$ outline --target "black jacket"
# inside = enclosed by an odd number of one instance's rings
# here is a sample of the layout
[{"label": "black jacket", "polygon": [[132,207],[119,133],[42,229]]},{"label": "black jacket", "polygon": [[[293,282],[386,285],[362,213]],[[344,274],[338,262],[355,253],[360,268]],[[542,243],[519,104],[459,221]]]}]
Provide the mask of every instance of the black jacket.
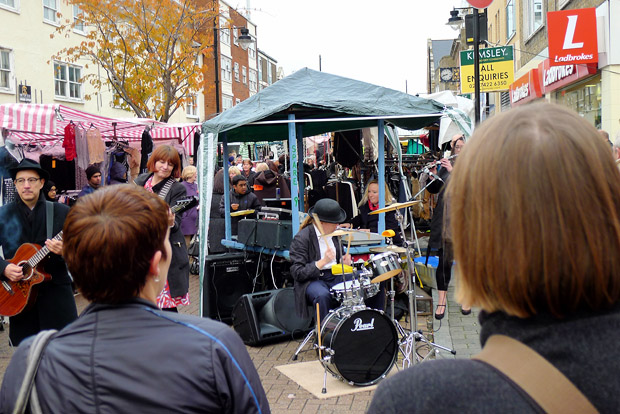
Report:
[{"label": "black jacket", "polygon": [[[222,323],[206,318],[160,311],[151,303],[137,298],[130,303],[121,305],[90,304],[77,321],[54,336],[45,350],[36,378],[36,385],[43,412],[50,413],[192,413],[270,413],[269,405],[256,370],[244,345],[236,332]],[[17,349],[5,373],[0,400],[0,412],[11,412],[24,374],[26,359],[32,339],[28,339]]]},{"label": "black jacket", "polygon": [[[508,316],[500,311],[490,314],[480,313],[481,332],[480,337],[482,346],[492,334],[503,334],[520,341],[536,351],[566,376],[590,401],[602,413],[617,413],[620,406],[620,383],[617,376],[620,371],[620,359],[615,350],[620,339],[620,307],[616,306],[615,310],[605,313],[582,312],[558,321],[546,313],[524,319]],[[368,414],[407,413],[528,413],[541,412],[533,407],[525,396],[502,374],[483,362],[469,359],[443,359],[423,363],[402,371],[382,382],[376,390]]]},{"label": "black jacket", "polygon": [[450,174],[445,168],[441,168],[438,173],[438,176],[444,181],[436,180],[430,184],[427,188],[429,192],[434,194],[439,193],[436,206],[433,212],[433,216],[431,220],[429,243],[428,244],[429,248],[436,250],[443,247],[444,231],[445,226],[444,217],[447,215],[444,198],[444,190],[448,182],[449,182]]},{"label": "black jacket", "polygon": [[[51,275],[51,281],[45,281],[36,287],[37,297],[34,305],[27,308],[18,315],[10,318],[10,336],[15,347],[25,338],[30,335],[35,334],[41,329],[60,329],[77,318],[77,311],[74,300],[71,294],[67,295],[71,290],[70,285],[71,281],[64,259],[58,255],[50,253],[42,263],[43,270]],[[19,197],[12,203],[0,207],[0,246],[2,246],[5,258],[12,259],[20,246],[25,243],[33,243],[43,246],[47,237],[46,214],[45,198],[41,195],[32,212],[32,221],[28,220],[24,211],[28,209]],[[53,203],[53,216],[52,237],[57,235],[62,229],[69,210],[69,206],[59,203]],[[0,257],[0,276],[9,263]]]},{"label": "black jacket", "polygon": [[[172,259],[168,274],[168,280],[171,296],[172,298],[185,295],[189,289],[189,260],[184,236],[181,230],[181,214],[176,214],[174,227],[170,229],[170,235],[169,239],[172,246]],[[180,183],[175,181],[164,199],[170,206],[174,206],[177,201],[186,197],[186,188]],[[142,187],[153,173],[146,173],[138,176],[134,182]],[[153,190],[156,194],[164,187],[165,179],[153,187]]]},{"label": "black jacket", "polygon": [[[378,227],[379,215],[370,215],[370,208],[367,202],[359,208],[359,214],[351,220],[353,228],[369,229],[372,233],[378,233]],[[394,211],[385,212],[385,230],[394,230],[395,235],[392,239],[394,244],[399,246],[402,245],[402,238],[400,232],[400,227],[396,219]]]},{"label": "black jacket", "polygon": [[[236,211],[247,210],[260,210],[261,204],[257,197],[254,193],[250,192],[240,195],[235,192],[232,188],[229,194],[231,204],[240,204]],[[247,216],[243,216],[231,217],[232,234],[237,234],[238,223],[241,219],[246,218],[255,217],[255,215],[251,215]],[[219,211],[221,217],[225,217],[226,213],[225,206],[225,200],[223,195],[220,200]]]},{"label": "black jacket", "polygon": [[[297,315],[304,318],[309,316],[308,307],[305,297],[306,289],[310,282],[319,278],[321,274],[320,270],[316,267],[315,262],[321,259],[320,250],[318,239],[313,225],[309,225],[298,232],[292,240],[289,251],[289,256],[291,263],[290,272],[294,280],[295,304]],[[340,262],[340,250],[338,247],[338,238],[333,236],[332,240],[336,249],[336,261]]]}]

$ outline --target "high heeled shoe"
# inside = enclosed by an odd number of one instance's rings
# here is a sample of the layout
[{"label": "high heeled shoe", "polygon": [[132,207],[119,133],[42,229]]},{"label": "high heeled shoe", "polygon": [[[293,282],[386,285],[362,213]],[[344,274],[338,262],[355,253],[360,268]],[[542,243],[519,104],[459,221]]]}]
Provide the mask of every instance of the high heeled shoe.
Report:
[{"label": "high heeled shoe", "polygon": [[[444,304],[442,305],[437,305],[437,310],[435,313],[435,319],[439,320],[443,319],[445,315],[446,305]],[[442,307],[444,308],[444,311],[441,313],[436,312]]]},{"label": "high heeled shoe", "polygon": [[461,311],[462,315],[468,315],[472,313],[471,308],[469,309],[465,309],[461,307]]}]

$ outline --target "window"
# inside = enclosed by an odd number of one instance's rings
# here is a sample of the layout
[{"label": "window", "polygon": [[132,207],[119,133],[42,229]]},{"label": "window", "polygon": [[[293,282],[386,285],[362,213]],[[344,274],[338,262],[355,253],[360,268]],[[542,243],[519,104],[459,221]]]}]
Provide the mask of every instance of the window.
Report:
[{"label": "window", "polygon": [[248,48],[248,52],[249,58],[253,58],[252,59],[256,58],[256,54],[255,43],[251,43]]},{"label": "window", "polygon": [[80,33],[84,33],[84,27],[83,12],[78,5],[73,5],[74,30]]},{"label": "window", "polygon": [[9,91],[13,91],[13,87],[11,64],[12,55],[10,50],[4,49],[0,49],[0,90]]},{"label": "window", "polygon": [[54,63],[55,96],[58,97],[82,100],[81,79],[81,68],[76,66],[69,65],[62,63]]},{"label": "window", "polygon": [[58,9],[58,0],[43,0],[44,21],[56,24],[58,23],[58,19],[57,15]]},{"label": "window", "polygon": [[238,39],[238,29],[233,29],[233,41],[234,45],[239,46]]},{"label": "window", "polygon": [[222,56],[221,59],[221,74],[222,80],[230,82],[232,82],[232,71],[231,73],[232,60],[226,56]]},{"label": "window", "polygon": [[242,82],[247,85],[247,70],[245,66],[243,66],[242,69]]},{"label": "window", "polygon": [[507,28],[506,36],[507,40],[511,38],[515,33],[516,31],[515,20],[515,0],[507,0],[506,9],[506,30]]},{"label": "window", "polygon": [[263,80],[263,66],[264,60],[260,58],[259,57],[258,68],[258,80],[259,78],[262,82]]},{"label": "window", "polygon": [[268,63],[267,64],[267,82],[270,86],[273,82],[273,78],[272,67],[273,66]]},{"label": "window", "polygon": [[0,0],[0,8],[9,10],[17,12],[19,9],[19,0]]},{"label": "window", "polygon": [[233,104],[233,97],[228,95],[223,94],[222,97],[222,110],[226,110],[232,108]]},{"label": "window", "polygon": [[197,117],[198,115],[198,111],[197,104],[198,98],[196,94],[193,94],[188,97],[188,100],[186,106],[186,112],[187,116],[193,117]]},{"label": "window", "polygon": [[257,90],[257,74],[256,70],[252,69],[249,69],[249,88],[251,92],[256,92]]},{"label": "window", "polygon": [[527,0],[525,3],[527,10],[527,35],[528,37],[538,30],[544,23],[544,8],[542,0]]},{"label": "window", "polygon": [[240,63],[236,62],[234,64],[234,71],[235,81],[239,82],[240,80],[239,68],[239,64]]},{"label": "window", "polygon": [[230,45],[230,29],[226,28],[222,28],[220,31],[221,37],[220,35],[221,42],[227,45]]}]

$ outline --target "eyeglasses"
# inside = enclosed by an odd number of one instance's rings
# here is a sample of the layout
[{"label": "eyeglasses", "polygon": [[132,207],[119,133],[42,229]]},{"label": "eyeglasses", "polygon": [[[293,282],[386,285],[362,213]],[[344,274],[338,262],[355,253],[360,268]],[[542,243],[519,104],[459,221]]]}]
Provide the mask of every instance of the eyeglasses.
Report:
[{"label": "eyeglasses", "polygon": [[26,181],[31,185],[32,185],[39,181],[40,179],[41,178],[37,178],[31,177],[27,179],[21,178],[17,179],[14,181],[15,185],[19,186],[23,186]]}]

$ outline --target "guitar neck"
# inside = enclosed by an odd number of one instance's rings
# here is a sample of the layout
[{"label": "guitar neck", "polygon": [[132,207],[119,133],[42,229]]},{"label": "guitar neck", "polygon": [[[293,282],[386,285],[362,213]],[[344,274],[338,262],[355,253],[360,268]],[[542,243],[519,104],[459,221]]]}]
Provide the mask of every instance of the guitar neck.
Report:
[{"label": "guitar neck", "polygon": [[[28,264],[33,268],[35,268],[47,255],[50,251],[46,245],[43,245],[41,249],[34,255],[28,260]],[[63,232],[61,231],[51,240],[58,240],[56,241],[62,240],[62,236]]]}]

